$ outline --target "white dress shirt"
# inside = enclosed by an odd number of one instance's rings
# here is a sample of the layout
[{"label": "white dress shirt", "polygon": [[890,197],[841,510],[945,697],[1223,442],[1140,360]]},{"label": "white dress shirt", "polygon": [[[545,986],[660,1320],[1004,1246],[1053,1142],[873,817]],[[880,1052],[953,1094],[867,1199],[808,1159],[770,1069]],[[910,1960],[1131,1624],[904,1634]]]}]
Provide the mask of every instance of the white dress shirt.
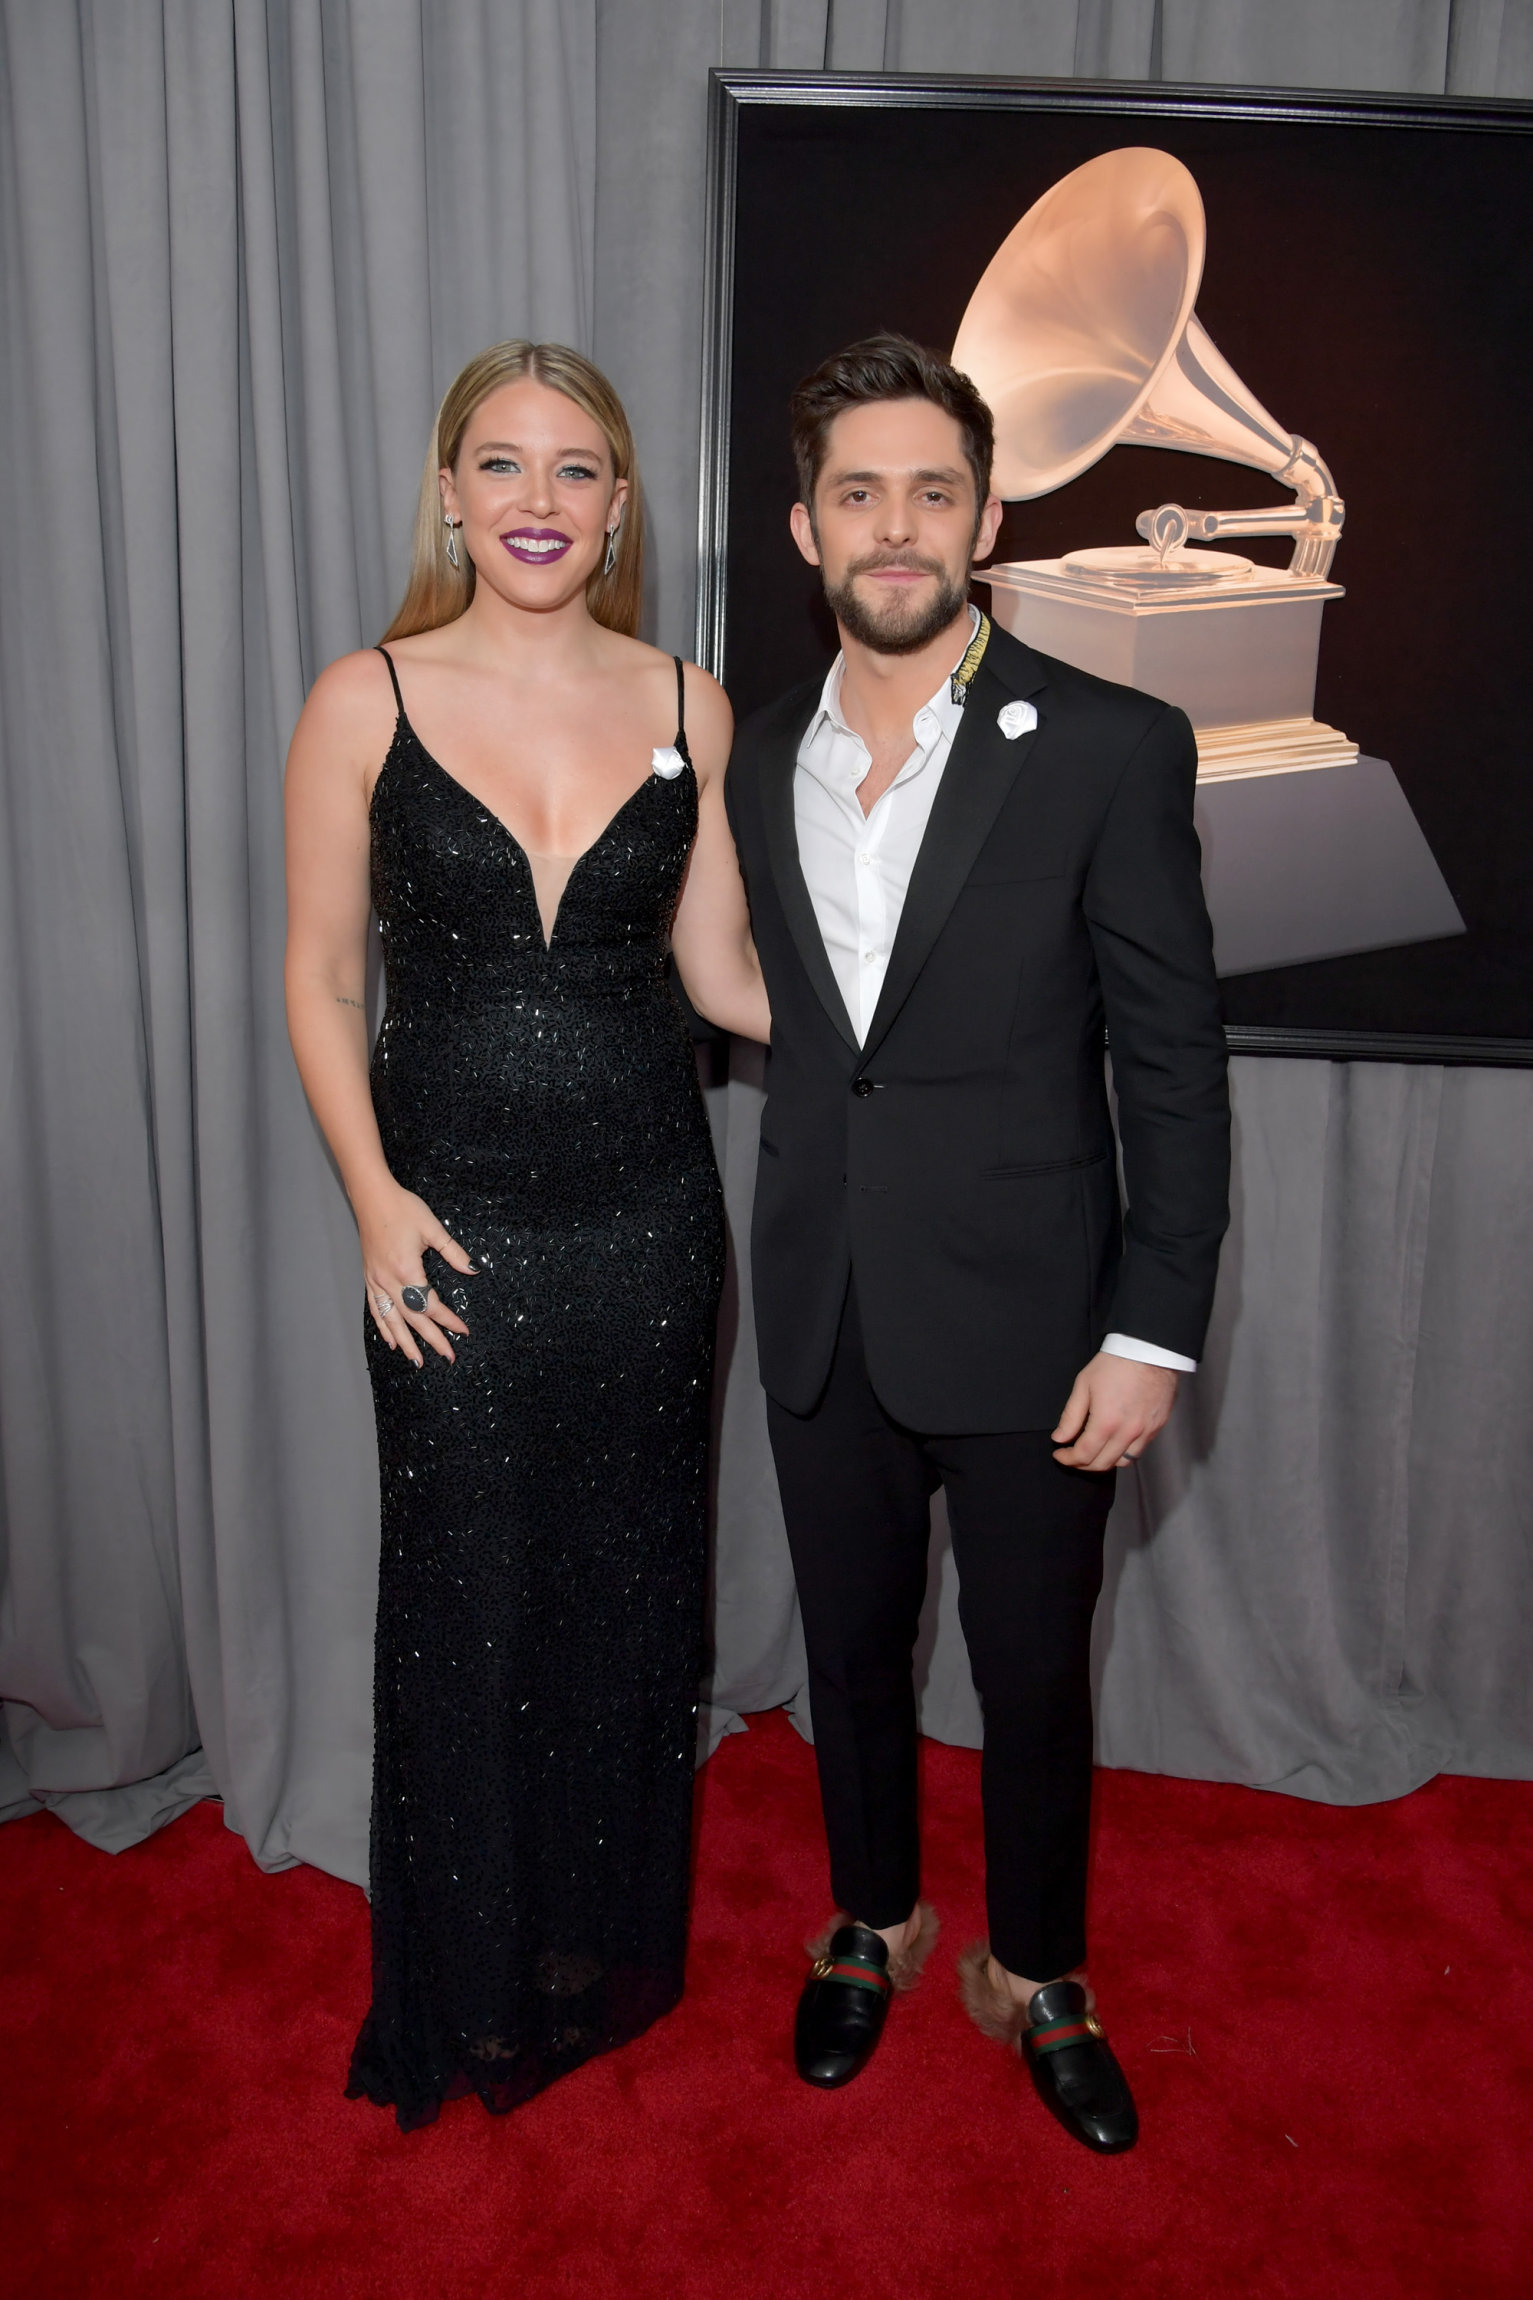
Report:
[{"label": "white dress shirt", "polygon": [[[866,744],[846,723],[839,708],[845,658],[838,653],[799,749],[794,784],[795,823],[800,861],[826,951],[859,1044],[864,1043],[880,995],[914,866],[966,704],[953,702],[949,674],[912,720],[913,751],[890,785],[864,817],[857,793],[872,764]],[[1101,1343],[1104,1353],[1183,1371],[1195,1371],[1197,1361],[1114,1332]],[[978,611],[971,608],[971,633],[978,628]]]}]

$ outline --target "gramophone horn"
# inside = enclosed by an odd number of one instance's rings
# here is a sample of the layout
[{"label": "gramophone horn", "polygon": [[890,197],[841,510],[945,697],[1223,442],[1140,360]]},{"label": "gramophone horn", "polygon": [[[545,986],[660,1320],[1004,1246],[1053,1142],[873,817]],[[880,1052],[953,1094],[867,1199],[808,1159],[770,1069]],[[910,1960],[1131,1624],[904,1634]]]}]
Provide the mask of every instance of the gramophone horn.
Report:
[{"label": "gramophone horn", "polygon": [[1067,483],[1118,443],[1142,443],[1220,458],[1269,472],[1300,494],[1298,506],[1261,513],[1190,514],[1168,505],[1139,523],[1165,549],[1189,533],[1291,532],[1300,537],[1293,566],[1323,573],[1340,530],[1341,510],[1328,472],[1310,443],[1281,428],[1225,361],[1193,313],[1207,240],[1203,207],[1194,176],[1171,154],[1149,148],[1124,148],[1088,161],[1048,189],[1007,236],[973,293],[953,347],[953,363],[971,377],[992,409],[996,425],[995,491],[1008,500],[1033,498]]}]

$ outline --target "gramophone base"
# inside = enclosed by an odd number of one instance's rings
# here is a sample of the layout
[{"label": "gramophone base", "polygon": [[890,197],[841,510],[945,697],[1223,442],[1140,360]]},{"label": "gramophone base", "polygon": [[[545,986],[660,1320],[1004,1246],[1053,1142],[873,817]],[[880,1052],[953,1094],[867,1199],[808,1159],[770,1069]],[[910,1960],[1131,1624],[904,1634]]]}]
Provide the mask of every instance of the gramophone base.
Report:
[{"label": "gramophone base", "polygon": [[1338,730],[1309,716],[1195,728],[1198,753],[1198,781],[1200,785],[1244,777],[1309,771],[1347,765],[1357,759],[1360,746]]},{"label": "gramophone base", "polygon": [[[979,578],[991,586],[992,616],[1002,627],[1027,644],[1100,677],[1140,689],[1184,709],[1197,732],[1202,755],[1207,737],[1227,738],[1232,756],[1259,724],[1299,722],[1312,728],[1322,613],[1327,600],[1342,597],[1341,587],[1322,578],[1298,576],[1231,558],[1231,566],[1248,572],[1166,591],[1152,582],[1096,580],[1070,572],[1064,560],[1006,563],[984,570]],[[1357,752],[1353,745],[1338,757],[1290,760],[1293,765],[1340,763]],[[1211,551],[1200,555],[1214,562],[1227,555]]]},{"label": "gramophone base", "polygon": [[1382,759],[1360,756],[1325,772],[1299,775],[1283,770],[1199,782],[1194,811],[1202,845],[1204,889],[1213,925],[1217,971],[1229,976],[1463,933],[1465,924],[1392,769]]},{"label": "gramophone base", "polygon": [[1339,586],[1266,568],[1168,593],[1153,586],[1072,575],[1061,561],[1009,563],[986,571],[995,620],[1026,643],[1096,675],[1138,688],[1184,708],[1192,722],[1199,752],[1196,810],[1218,971],[1226,976],[1460,934],[1465,924],[1391,768],[1312,716],[1322,610]]}]

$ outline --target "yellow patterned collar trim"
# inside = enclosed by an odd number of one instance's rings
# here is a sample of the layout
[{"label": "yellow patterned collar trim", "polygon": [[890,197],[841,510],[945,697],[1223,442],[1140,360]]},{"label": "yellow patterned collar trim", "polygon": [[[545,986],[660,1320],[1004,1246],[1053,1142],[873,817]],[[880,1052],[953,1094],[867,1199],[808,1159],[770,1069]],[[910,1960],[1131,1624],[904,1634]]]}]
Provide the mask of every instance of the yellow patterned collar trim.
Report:
[{"label": "yellow patterned collar trim", "polygon": [[964,655],[950,678],[950,693],[952,702],[960,707],[966,703],[968,689],[978,670],[986,649],[991,630],[990,620],[982,610],[977,610],[979,617],[978,626]]}]

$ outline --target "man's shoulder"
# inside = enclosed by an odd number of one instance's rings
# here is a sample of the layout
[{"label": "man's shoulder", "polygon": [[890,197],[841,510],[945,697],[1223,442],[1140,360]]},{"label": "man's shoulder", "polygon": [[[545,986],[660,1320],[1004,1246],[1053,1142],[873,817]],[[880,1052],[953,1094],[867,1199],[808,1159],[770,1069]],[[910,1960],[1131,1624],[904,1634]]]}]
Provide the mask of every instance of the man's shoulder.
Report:
[{"label": "man's shoulder", "polygon": [[1168,731],[1186,724],[1181,712],[1165,701],[1133,687],[1098,676],[1036,649],[994,624],[983,667],[1017,697],[1047,692],[1049,714],[1066,713],[1090,724],[1095,734],[1136,744],[1159,722],[1166,722]]},{"label": "man's shoulder", "polygon": [[736,729],[732,762],[744,764],[779,752],[786,743],[796,746],[815,709],[824,686],[823,671],[799,683],[746,716]]}]

